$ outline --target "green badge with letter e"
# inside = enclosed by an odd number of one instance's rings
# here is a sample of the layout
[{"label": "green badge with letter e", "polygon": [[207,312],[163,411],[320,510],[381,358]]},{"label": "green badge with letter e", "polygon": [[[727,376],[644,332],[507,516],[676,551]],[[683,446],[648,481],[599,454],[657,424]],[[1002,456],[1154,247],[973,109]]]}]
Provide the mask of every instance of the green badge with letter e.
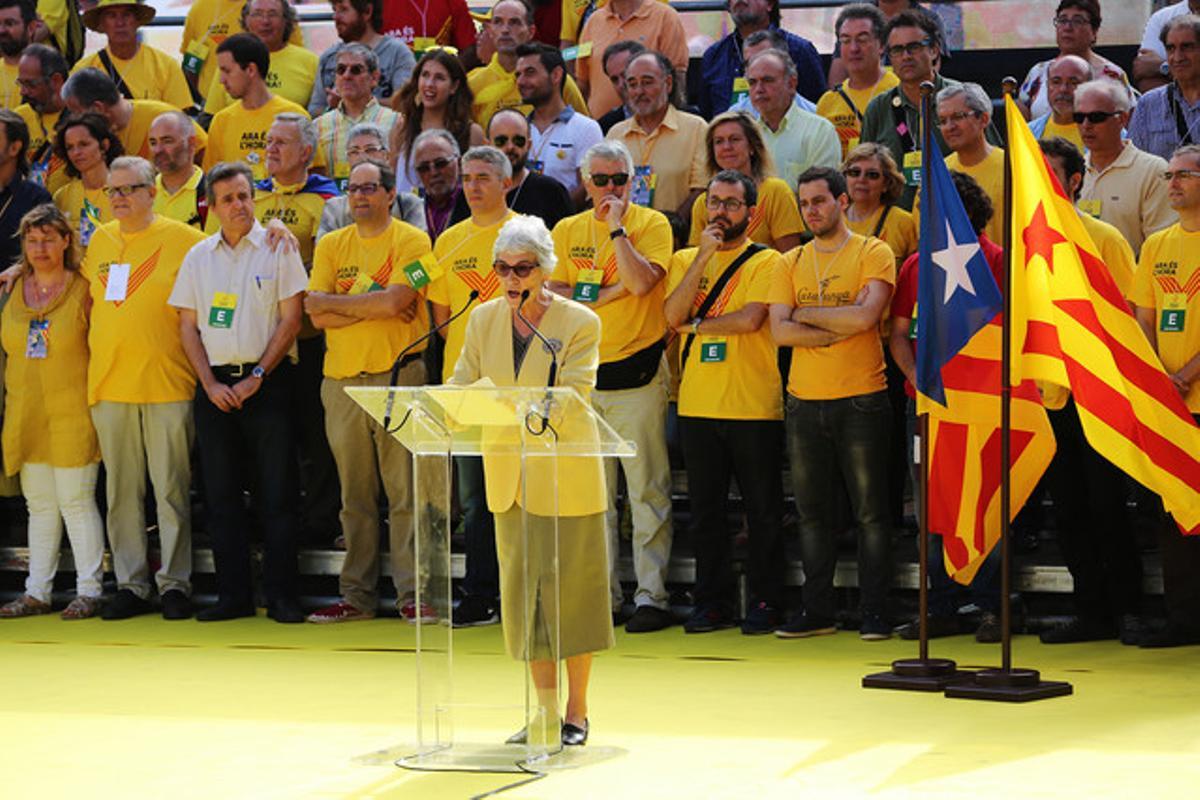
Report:
[{"label": "green badge with letter e", "polygon": [[727,347],[727,339],[723,337],[718,338],[717,337],[704,339],[701,344],[700,357],[701,363],[719,363],[726,361]]},{"label": "green badge with letter e", "polygon": [[237,295],[217,292],[214,295],[208,319],[209,326],[214,328],[231,329],[237,304]]},{"label": "green badge with letter e", "polygon": [[1186,296],[1182,293],[1171,293],[1166,296],[1160,319],[1160,332],[1180,332],[1184,330],[1186,306]]},{"label": "green badge with letter e", "polygon": [[598,294],[603,280],[603,270],[597,269],[585,269],[578,272],[577,279],[572,295],[572,299],[578,302],[589,303],[595,302],[598,298]]},{"label": "green badge with letter e", "polygon": [[424,264],[418,259],[404,267],[403,270],[408,279],[410,286],[415,290],[419,290],[430,282],[430,277]]}]

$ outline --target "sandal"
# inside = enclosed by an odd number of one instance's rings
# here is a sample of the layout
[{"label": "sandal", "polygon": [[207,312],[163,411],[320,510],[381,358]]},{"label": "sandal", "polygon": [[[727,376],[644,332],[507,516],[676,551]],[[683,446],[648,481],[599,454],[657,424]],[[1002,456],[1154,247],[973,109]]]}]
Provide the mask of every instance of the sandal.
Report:
[{"label": "sandal", "polygon": [[29,595],[25,594],[20,597],[0,607],[0,618],[14,618],[32,616],[50,613],[52,609],[50,603],[45,603]]},{"label": "sandal", "polygon": [[85,596],[80,595],[74,598],[68,606],[62,611],[61,616],[63,620],[76,620],[94,617],[100,611],[102,604],[102,598]]}]

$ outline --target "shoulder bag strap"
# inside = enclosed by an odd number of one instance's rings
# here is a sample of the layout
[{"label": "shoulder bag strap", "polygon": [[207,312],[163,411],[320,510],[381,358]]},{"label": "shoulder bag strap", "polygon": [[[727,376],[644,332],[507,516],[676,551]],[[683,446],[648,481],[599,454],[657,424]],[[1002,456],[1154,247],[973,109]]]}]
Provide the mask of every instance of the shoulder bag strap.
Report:
[{"label": "shoulder bag strap", "polygon": [[132,100],[133,96],[129,88],[121,75],[116,69],[106,49],[102,49],[98,51],[98,56],[110,78],[114,81],[118,89],[124,98]]},{"label": "shoulder bag strap", "polygon": [[[766,249],[766,246],[758,243],[753,243],[729,265],[714,284],[697,310],[696,317],[703,319],[719,297],[725,287],[740,267],[756,254]],[[681,374],[685,367],[695,337],[695,333],[689,333],[682,348],[680,367]]]}]

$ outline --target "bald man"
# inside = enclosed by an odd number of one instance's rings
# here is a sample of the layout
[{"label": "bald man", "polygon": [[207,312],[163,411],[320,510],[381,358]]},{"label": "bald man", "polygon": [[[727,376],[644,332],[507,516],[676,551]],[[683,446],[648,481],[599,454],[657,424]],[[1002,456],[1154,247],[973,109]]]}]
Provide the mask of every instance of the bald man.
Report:
[{"label": "bald man", "polygon": [[181,112],[171,110],[156,117],[149,128],[148,145],[157,172],[154,211],[164,216],[203,230],[207,216],[207,203],[204,188],[204,172],[195,164],[196,138],[191,118]]},{"label": "bald man", "polygon": [[1065,55],[1054,60],[1047,70],[1048,97],[1051,107],[1051,112],[1031,121],[1030,129],[1038,140],[1048,140],[1056,136],[1062,137],[1073,143],[1081,152],[1085,151],[1079,128],[1073,118],[1076,87],[1093,79],[1092,66],[1084,59],[1075,55]]}]

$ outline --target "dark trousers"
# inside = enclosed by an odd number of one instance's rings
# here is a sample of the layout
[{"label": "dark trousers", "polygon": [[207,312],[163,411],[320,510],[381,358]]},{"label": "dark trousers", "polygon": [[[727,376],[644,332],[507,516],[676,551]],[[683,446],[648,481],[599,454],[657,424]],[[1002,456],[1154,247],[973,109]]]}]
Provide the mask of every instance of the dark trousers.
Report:
[{"label": "dark trousers", "polygon": [[494,518],[487,506],[482,457],[477,456],[463,456],[454,458],[456,474],[458,480],[457,493],[464,520],[466,552],[466,564],[462,586],[464,594],[494,601],[499,597],[499,580]]},{"label": "dark trousers", "polygon": [[[1159,544],[1163,567],[1164,591],[1169,625],[1189,630],[1200,630],[1200,535],[1184,535],[1174,520],[1162,510],[1161,500],[1158,500],[1158,511],[1162,518],[1159,527]],[[1194,415],[1199,426],[1200,415]]]},{"label": "dark trousers", "polygon": [[800,400],[788,394],[786,422],[791,471],[799,518],[801,549],[805,578],[802,594],[806,614],[814,621],[833,621],[835,612],[833,580],[837,557],[834,522],[838,480],[844,481],[858,530],[858,562],[861,605],[864,616],[884,616],[891,577],[891,521],[888,506],[888,458],[890,443],[891,407],[885,390],[874,393],[832,400]]},{"label": "dark trousers", "polygon": [[888,386],[887,391],[891,412],[891,435],[888,459],[888,501],[892,524],[898,529],[904,526],[904,497],[909,473],[908,466],[908,444],[899,434],[905,427],[908,398],[904,389],[904,375],[895,362],[890,353],[890,349],[885,345],[883,349],[885,360],[885,374]]},{"label": "dark trousers", "polygon": [[302,521],[306,530],[323,536],[321,543],[328,545],[339,529],[340,497],[340,485],[335,463],[326,436],[323,405],[320,397],[325,349],[324,335],[298,340],[299,363],[296,368],[295,388],[292,405],[292,421],[299,453],[299,475],[303,492]]},{"label": "dark trousers", "polygon": [[678,417],[682,449],[688,478],[688,490],[697,572],[694,595],[697,606],[713,605],[728,614],[731,610],[734,586],[732,570],[732,537],[727,525],[730,478],[735,477],[744,503],[749,529],[748,577],[752,599],[778,609],[782,601],[784,555],[781,528],[782,501],[783,427],[779,421],[732,420]]},{"label": "dark trousers", "polygon": [[[208,530],[212,541],[218,591],[221,602],[249,604],[253,598],[247,515],[243,502],[240,464],[248,465],[257,494],[255,499],[264,534],[263,584],[268,603],[294,598],[297,573],[297,558],[295,538],[298,495],[290,413],[294,381],[294,368],[285,360],[262,383],[260,390],[246,401],[241,408],[227,413],[214,406],[201,386],[194,399],[194,415],[205,493]],[[223,377],[218,368],[218,379],[231,386],[242,378]]]},{"label": "dark trousers", "polygon": [[1057,442],[1057,451],[1047,473],[1047,483],[1054,505],[1060,548],[1074,582],[1074,600],[1078,616],[1109,621],[1119,615],[1137,613],[1140,604],[1142,565],[1135,537],[1130,527],[1126,504],[1128,492],[1123,472],[1094,450],[1086,440],[1074,402],[1070,399],[1064,409],[1048,412]]}]

